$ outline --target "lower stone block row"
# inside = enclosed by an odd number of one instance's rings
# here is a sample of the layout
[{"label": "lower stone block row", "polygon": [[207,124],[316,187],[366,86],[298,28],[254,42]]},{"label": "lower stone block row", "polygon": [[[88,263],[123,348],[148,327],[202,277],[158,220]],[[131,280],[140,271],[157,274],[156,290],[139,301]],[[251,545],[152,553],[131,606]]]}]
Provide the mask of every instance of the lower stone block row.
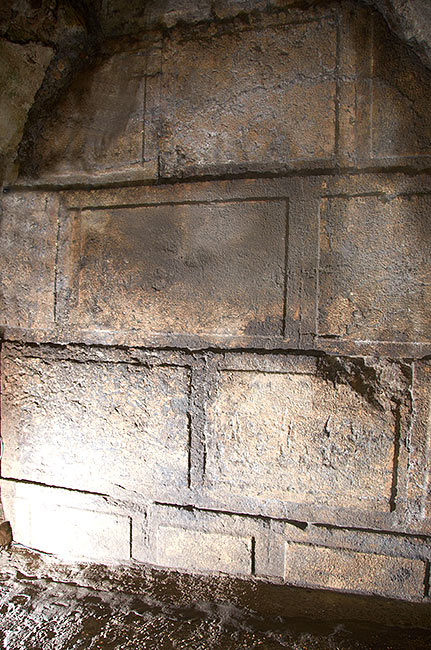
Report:
[{"label": "lower stone block row", "polygon": [[155,353],[144,360],[145,352],[63,350],[23,348],[4,345],[2,357],[2,435],[4,446],[1,477],[131,499],[137,494],[145,501],[188,503],[208,509],[321,522],[337,525],[387,529],[393,527],[403,532],[430,534],[429,446],[428,405],[431,382],[429,362],[401,363],[386,360],[226,353],[201,357],[184,353]]},{"label": "lower stone block row", "polygon": [[6,513],[12,524],[15,541],[45,552],[56,554],[65,559],[92,559],[109,563],[139,561],[159,566],[189,571],[236,574],[300,586],[347,591],[418,601],[429,596],[429,566],[431,555],[431,540],[423,537],[401,536],[344,529],[333,529],[317,525],[303,525],[293,522],[205,511],[194,508],[160,504],[152,504],[142,507],[114,503],[103,497],[24,483],[2,480],[1,485],[2,497]]}]

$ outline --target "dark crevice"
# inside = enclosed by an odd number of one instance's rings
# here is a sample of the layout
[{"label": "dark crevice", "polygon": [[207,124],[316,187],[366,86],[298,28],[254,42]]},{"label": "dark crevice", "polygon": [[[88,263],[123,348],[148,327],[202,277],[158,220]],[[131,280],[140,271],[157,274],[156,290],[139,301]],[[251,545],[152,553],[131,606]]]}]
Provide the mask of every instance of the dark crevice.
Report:
[{"label": "dark crevice", "polygon": [[1,476],[0,479],[7,482],[41,487],[59,490],[64,490],[69,492],[73,492],[83,494],[102,497],[106,499],[111,499],[110,495],[104,493],[94,492],[86,490],[76,488],[66,487],[59,485],[53,485],[37,481],[3,476]]},{"label": "dark crevice", "polygon": [[398,486],[399,462],[401,435],[401,407],[399,403],[396,403],[393,408],[394,421],[395,425],[394,438],[394,452],[393,459],[392,480],[390,498],[389,502],[390,508],[390,512],[394,512],[397,504]]},{"label": "dark crevice", "polygon": [[430,595],[430,589],[431,585],[430,574],[430,570],[431,564],[429,560],[426,563],[425,575],[424,580],[424,597],[429,599]]},{"label": "dark crevice", "polygon": [[35,154],[37,143],[43,132],[44,124],[47,118],[54,111],[59,99],[70,85],[78,72],[83,69],[95,60],[100,50],[102,35],[93,3],[82,2],[78,0],[63,0],[62,9],[66,12],[72,12],[74,22],[71,26],[66,24],[59,28],[60,33],[55,48],[55,54],[46,71],[43,82],[36,94],[33,104],[28,113],[23,135],[18,151],[19,173],[30,178],[39,176],[40,170],[40,162]]},{"label": "dark crevice", "polygon": [[[246,170],[242,172],[204,173],[177,177],[159,177],[152,179],[130,180],[126,177],[121,180],[98,182],[90,176],[84,181],[64,181],[52,182],[43,180],[39,181],[29,182],[32,177],[30,172],[25,180],[9,185],[8,190],[31,191],[37,190],[45,191],[112,189],[122,187],[140,187],[216,181],[248,180],[259,179],[278,179],[294,177],[325,176],[335,177],[340,176],[373,175],[382,173],[389,174],[402,174],[410,176],[425,174],[431,174],[431,167],[429,163],[413,162],[412,165],[381,165],[358,167],[336,167],[330,164],[326,167],[316,168],[288,169],[281,171],[254,171]],[[24,178],[27,174],[23,172]]]},{"label": "dark crevice", "polygon": [[399,371],[395,378],[396,386],[384,379],[379,360],[376,358],[371,364],[366,355],[362,356],[334,355],[322,354],[318,360],[318,372],[328,381],[335,385],[340,384],[348,385],[356,392],[363,397],[373,406],[381,411],[386,411],[391,402],[398,400],[399,406],[401,406],[401,400],[408,402],[408,390],[411,384],[412,374],[411,366],[400,361],[394,362],[389,359],[385,360]]}]

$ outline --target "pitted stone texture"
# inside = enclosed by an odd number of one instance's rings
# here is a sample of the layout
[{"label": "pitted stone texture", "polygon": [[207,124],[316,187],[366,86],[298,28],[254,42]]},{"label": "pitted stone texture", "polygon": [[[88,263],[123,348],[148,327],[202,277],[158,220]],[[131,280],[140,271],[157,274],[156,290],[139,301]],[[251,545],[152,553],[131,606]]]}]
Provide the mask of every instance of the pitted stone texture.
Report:
[{"label": "pitted stone texture", "polygon": [[266,336],[281,334],[284,297],[285,232],[287,215],[285,201],[251,201],[188,205],[169,205],[90,211],[84,211],[78,225],[80,243],[73,252],[76,275],[74,301],[71,313],[71,321],[78,326],[96,329],[142,329],[147,332],[180,333],[209,333],[225,335],[247,333],[253,329]]},{"label": "pitted stone texture", "polygon": [[278,168],[297,161],[329,160],[335,153],[335,98],[336,30],[329,22],[323,21],[270,27],[260,30],[240,31],[185,41],[170,36],[164,42],[162,71],[160,159],[162,176],[180,176],[186,173],[198,173],[251,166]]},{"label": "pitted stone texture", "polygon": [[430,218],[431,200],[429,196],[413,195],[408,196],[388,197],[370,196],[324,199],[321,203],[319,325],[319,333],[353,339],[385,341],[431,341],[431,239]]},{"label": "pitted stone texture", "polygon": [[54,304],[58,200],[56,196],[42,192],[19,194],[3,194],[1,198],[0,247],[1,272],[0,283],[0,325],[27,328],[41,328],[49,326],[54,320]]},{"label": "pitted stone texture", "polygon": [[245,496],[266,505],[272,500],[329,506],[332,515],[340,508],[353,508],[372,511],[388,511],[390,503],[396,430],[394,417],[388,402],[386,410],[373,403],[348,384],[337,383],[322,376],[309,374],[243,371],[223,371],[220,375],[217,393],[209,410],[210,423],[206,443],[206,463],[205,484],[226,498]]},{"label": "pitted stone texture", "polygon": [[369,553],[353,552],[342,549],[334,549],[287,543],[285,558],[285,580],[291,584],[309,585],[320,588],[355,591],[391,597],[401,597],[405,599],[417,599],[421,597],[424,591],[425,563],[419,560],[414,560],[398,557],[390,557]]},{"label": "pitted stone texture", "polygon": [[7,477],[29,479],[51,485],[108,493],[117,488],[137,491],[174,489],[188,487],[188,370],[184,368],[162,367],[152,369],[121,363],[82,363],[70,361],[46,361],[35,358],[4,358],[3,363],[3,387],[2,412],[5,452],[2,462],[2,474]]}]

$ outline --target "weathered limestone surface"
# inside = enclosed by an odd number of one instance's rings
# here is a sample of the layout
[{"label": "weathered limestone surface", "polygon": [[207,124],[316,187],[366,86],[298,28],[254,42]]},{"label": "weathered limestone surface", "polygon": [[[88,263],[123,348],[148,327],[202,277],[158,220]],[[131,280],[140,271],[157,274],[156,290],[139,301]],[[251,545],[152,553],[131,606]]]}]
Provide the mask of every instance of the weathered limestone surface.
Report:
[{"label": "weathered limestone surface", "polygon": [[34,153],[38,166],[43,159],[46,174],[50,175],[54,169],[57,179],[71,174],[85,178],[89,173],[98,176],[111,172],[120,172],[124,167],[132,170],[138,167],[144,172],[142,115],[145,97],[147,58],[146,51],[118,53],[106,61],[96,64],[77,75],[68,92],[57,105],[44,123],[44,136],[36,142]]},{"label": "weathered limestone surface", "polygon": [[[431,89],[431,71],[423,68],[419,61],[412,60],[407,48],[394,38],[389,36],[385,25],[379,20],[374,20],[373,63],[374,68],[372,116],[372,155],[377,157],[422,156],[431,154],[431,120],[428,99]],[[392,51],[392,56],[388,56],[388,46]],[[388,111],[388,103],[393,109]]]},{"label": "weathered limestone surface", "polygon": [[415,340],[431,340],[431,264],[430,213],[431,203],[428,196],[413,195],[390,198],[383,196],[371,196],[344,198],[329,198],[322,201],[320,212],[320,272],[319,333],[350,338],[396,341],[411,337]]},{"label": "weathered limestone surface", "polygon": [[[273,7],[269,13],[259,9],[245,21],[229,13],[229,19],[211,25],[206,7],[193,30],[185,24],[194,18],[182,14],[184,7],[172,7],[172,27],[179,19],[182,24],[163,34],[151,31],[147,39],[125,45],[123,51],[111,46],[91,65],[78,74],[39,127],[40,136],[26,134],[22,146],[22,169],[27,183],[53,182],[66,184],[98,182],[179,178],[209,175],[279,172],[304,169],[332,169],[336,164],[349,169],[411,165],[427,169],[431,159],[431,122],[427,107],[431,84],[431,74],[390,31],[380,16],[355,3],[333,3],[308,9]],[[147,20],[152,24],[150,6]],[[171,13],[167,6],[165,17]]]},{"label": "weathered limestone surface", "polygon": [[431,401],[431,365],[429,360],[425,361],[419,361],[414,364],[413,404],[416,415],[411,437],[411,465],[412,471],[409,483],[409,509],[425,522],[427,533],[431,532]]},{"label": "weathered limestone surface", "polygon": [[336,36],[335,25],[322,20],[308,23],[264,27],[260,29],[215,34],[210,38],[206,35],[183,42],[184,36],[168,38],[163,48],[161,95],[161,133],[160,150],[161,172],[163,176],[185,175],[190,168],[192,173],[207,172],[230,165],[241,167],[251,164],[270,167],[306,160],[315,162],[332,158],[335,148],[335,90]]},{"label": "weathered limestone surface", "polygon": [[2,499],[10,516],[15,538],[31,548],[40,549],[44,552],[58,554],[69,559],[79,556],[101,561],[109,557],[111,561],[126,561],[130,559],[131,547],[130,533],[131,527],[130,513],[107,503],[105,498],[88,494],[19,483],[3,481],[1,487]]},{"label": "weathered limestone surface", "polygon": [[247,494],[250,498],[265,502],[272,499],[310,503],[329,504],[333,507],[388,510],[391,497],[395,436],[395,414],[391,412],[389,402],[384,408],[367,400],[366,396],[357,393],[348,385],[336,385],[320,376],[301,372],[301,361],[298,359],[294,373],[284,374],[247,371],[222,372],[218,384],[218,394],[211,408],[208,434],[205,481],[216,492],[238,495]]},{"label": "weathered limestone surface", "polygon": [[354,553],[344,550],[338,550],[306,546],[298,544],[286,544],[286,579],[293,583],[307,584],[313,583],[319,587],[343,590],[352,590],[369,591],[383,595],[391,596],[401,588],[405,597],[414,596],[424,581],[425,571],[425,564],[420,561],[414,561],[396,557],[389,558],[376,554]]},{"label": "weathered limestone surface", "polygon": [[240,203],[184,204],[91,211],[83,211],[75,224],[77,244],[72,253],[77,278],[72,281],[76,292],[75,303],[71,309],[71,322],[79,327],[109,329],[141,329],[148,332],[242,334],[264,322],[265,334],[280,334],[282,330],[283,309],[286,206],[283,201],[249,201]]},{"label": "weathered limestone surface", "polygon": [[104,493],[116,487],[141,492],[145,487],[159,486],[161,490],[187,486],[188,476],[188,373],[186,368],[160,367],[153,370],[128,364],[90,363],[67,361],[54,362],[37,358],[15,359],[4,359],[3,373],[2,434],[7,451],[2,461],[2,475],[23,479],[32,476],[34,480],[46,484]]},{"label": "weathered limestone surface", "polygon": [[[431,281],[430,238],[431,180],[430,72],[390,32],[376,13],[357,3],[224,2],[131,4],[127,14],[115,0],[88,6],[83,2],[69,20],[76,33],[67,55],[64,40],[34,13],[34,29],[49,46],[35,45],[34,78],[48,72],[25,126],[20,149],[21,177],[2,196],[0,255],[1,414],[4,449],[1,467],[2,500],[17,541],[68,560],[85,558],[134,566],[143,563],[201,573],[240,575],[254,585],[268,582],[429,602],[431,549],[430,433]],[[4,32],[9,39],[19,26],[10,13]],[[25,115],[33,98],[18,93]]]},{"label": "weathered limestone surface", "polygon": [[157,533],[157,564],[186,569],[211,571],[215,565],[219,571],[229,573],[238,572],[242,574],[251,573],[251,551],[252,539],[245,537],[235,537],[231,535],[181,529],[165,526],[160,526]]}]

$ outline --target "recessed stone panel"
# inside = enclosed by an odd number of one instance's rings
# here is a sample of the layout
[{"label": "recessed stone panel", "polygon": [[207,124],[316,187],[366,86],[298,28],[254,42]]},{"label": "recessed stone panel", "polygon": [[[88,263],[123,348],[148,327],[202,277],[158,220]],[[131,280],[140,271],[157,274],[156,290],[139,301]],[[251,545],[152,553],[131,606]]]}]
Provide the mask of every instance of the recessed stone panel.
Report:
[{"label": "recessed stone panel", "polygon": [[210,333],[219,335],[240,334],[281,335],[284,298],[284,267],[287,209],[285,201],[224,202],[211,204],[169,205],[84,211],[77,224],[79,245],[74,252],[74,305],[71,312],[72,323],[88,329],[129,330],[137,329],[155,333]]},{"label": "recessed stone panel", "polygon": [[335,549],[291,543],[287,543],[285,557],[285,580],[291,584],[311,586],[319,588],[352,591],[406,599],[417,599],[422,597],[424,587],[425,571],[425,563],[419,560],[415,560],[399,557],[392,557],[371,553],[354,552],[343,549]]},{"label": "recessed stone panel", "polygon": [[336,27],[325,20],[300,24],[273,26],[262,29],[220,33],[209,38],[205,35],[187,40],[173,37],[165,38],[162,69],[160,158],[162,175],[175,176],[232,167],[281,167],[300,161],[329,160],[335,153],[335,113]]},{"label": "recessed stone panel", "polygon": [[39,358],[5,358],[3,363],[2,432],[4,447],[2,476],[41,482],[45,484],[106,493],[116,489],[141,491],[183,488],[188,485],[188,369],[172,367],[159,367],[152,370],[124,363],[82,363],[64,360],[46,361]]},{"label": "recessed stone panel", "polygon": [[166,526],[160,526],[157,532],[157,564],[164,566],[194,570],[200,570],[217,572],[251,574],[251,550],[252,544],[251,537],[237,537],[233,535],[213,533],[202,530],[190,530]]},{"label": "recessed stone panel", "polygon": [[324,199],[321,204],[320,227],[320,252],[318,318],[319,334],[360,340],[395,341],[431,341],[431,197],[427,195],[404,195],[399,197],[373,196],[339,197]]},{"label": "recessed stone panel", "polygon": [[223,371],[219,378],[217,394],[209,411],[211,424],[207,432],[205,483],[212,493],[230,498],[247,498],[264,506],[276,501],[330,507],[333,514],[340,508],[356,508],[360,510],[389,511],[393,473],[395,426],[393,414],[376,404],[347,383],[335,383],[318,374],[274,373],[247,371]]},{"label": "recessed stone panel", "polygon": [[409,510],[414,516],[414,526],[427,533],[431,533],[431,361],[422,359],[414,364],[414,378],[413,395],[414,417],[409,447],[409,465],[408,488]]},{"label": "recessed stone panel", "polygon": [[131,520],[127,513],[118,508],[108,505],[105,499],[100,496],[85,494],[79,492],[52,488],[33,484],[2,480],[1,485],[1,494],[7,516],[11,523],[15,541],[28,547],[47,553],[53,553],[64,558],[89,558],[97,560],[126,561],[130,559],[131,536]]}]

